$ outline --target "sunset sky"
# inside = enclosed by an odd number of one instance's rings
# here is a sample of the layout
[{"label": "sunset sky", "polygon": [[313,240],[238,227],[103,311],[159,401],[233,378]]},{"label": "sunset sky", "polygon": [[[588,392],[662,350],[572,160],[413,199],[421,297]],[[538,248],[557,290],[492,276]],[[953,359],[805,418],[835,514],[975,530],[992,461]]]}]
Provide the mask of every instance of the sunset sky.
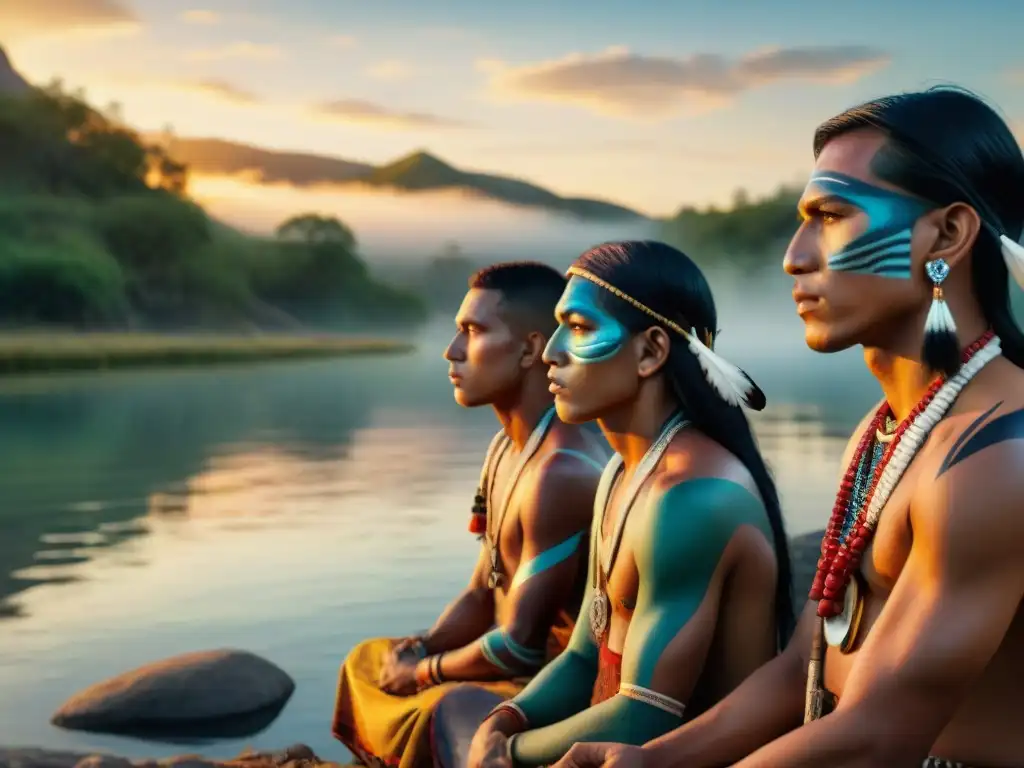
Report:
[{"label": "sunset sky", "polygon": [[882,93],[953,81],[991,98],[1024,136],[1024,3],[973,0],[970,11],[950,0],[909,0],[875,0],[825,5],[793,0],[672,0],[632,4],[615,0],[520,0],[508,3],[464,0],[70,0],[1,0],[0,40],[23,75],[37,84],[58,75],[98,104],[118,101],[128,122],[147,131],[170,125],[181,136],[220,137],[275,148],[301,150],[379,163],[424,147],[459,167],[523,176],[558,193],[605,197],[661,216],[684,203],[727,202],[738,186],[759,194],[805,175],[810,165],[810,135],[817,122],[853,103]]}]

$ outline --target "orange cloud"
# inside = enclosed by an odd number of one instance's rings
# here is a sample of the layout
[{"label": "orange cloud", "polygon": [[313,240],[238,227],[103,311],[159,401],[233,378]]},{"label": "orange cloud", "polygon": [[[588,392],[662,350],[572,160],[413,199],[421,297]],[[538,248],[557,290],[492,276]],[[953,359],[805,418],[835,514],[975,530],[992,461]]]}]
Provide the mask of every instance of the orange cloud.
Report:
[{"label": "orange cloud", "polygon": [[222,80],[212,79],[199,79],[195,80],[168,81],[166,85],[173,88],[206,96],[219,100],[241,105],[253,105],[261,103],[262,99],[251,92],[240,88]]},{"label": "orange cloud", "polygon": [[430,113],[410,111],[399,111],[369,101],[357,99],[341,99],[313,105],[310,109],[311,114],[321,118],[349,123],[370,125],[401,130],[430,128],[441,129],[464,128],[471,127],[470,123],[449,118]]},{"label": "orange cloud", "polygon": [[637,117],[662,117],[685,110],[721,108],[743,92],[786,80],[832,83],[853,82],[887,65],[891,57],[883,51],[863,46],[824,46],[818,47],[778,48],[758,50],[738,59],[731,59],[715,54],[699,54],[684,58],[643,56],[617,46],[598,54],[575,53],[561,59],[513,68],[496,61],[479,61],[478,68],[491,76],[492,91],[500,97],[522,100],[541,100],[574,104],[605,115]]},{"label": "orange cloud", "polygon": [[213,25],[221,22],[221,16],[216,11],[197,9],[184,11],[180,18],[185,22],[190,24],[205,25]]},{"label": "orange cloud", "polygon": [[195,50],[190,52],[185,55],[186,60],[196,62],[205,62],[230,59],[270,60],[277,60],[283,58],[284,52],[279,46],[271,44],[261,44],[248,41],[238,41],[218,48]]},{"label": "orange cloud", "polygon": [[103,34],[136,32],[140,25],[139,20],[128,4],[119,0],[1,0],[0,5],[0,26],[6,40],[31,37],[88,33],[99,33]]}]

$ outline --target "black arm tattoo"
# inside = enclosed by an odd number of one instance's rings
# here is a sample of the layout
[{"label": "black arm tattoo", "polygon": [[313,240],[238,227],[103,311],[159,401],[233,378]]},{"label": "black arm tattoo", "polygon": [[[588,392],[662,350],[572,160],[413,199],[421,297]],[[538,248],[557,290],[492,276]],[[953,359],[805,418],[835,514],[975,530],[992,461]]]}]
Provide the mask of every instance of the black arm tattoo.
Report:
[{"label": "black arm tattoo", "polygon": [[1024,408],[1000,416],[982,425],[1004,402],[1000,401],[976,419],[961,435],[950,449],[937,473],[936,479],[962,461],[992,445],[1012,440],[1024,440]]}]

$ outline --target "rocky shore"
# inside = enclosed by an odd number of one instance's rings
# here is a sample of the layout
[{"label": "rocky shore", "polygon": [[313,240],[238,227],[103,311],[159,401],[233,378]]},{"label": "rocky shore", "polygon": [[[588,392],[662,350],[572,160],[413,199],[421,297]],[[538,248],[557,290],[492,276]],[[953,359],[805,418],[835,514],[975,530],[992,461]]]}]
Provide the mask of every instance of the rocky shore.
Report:
[{"label": "rocky shore", "polygon": [[[181,656],[132,671],[73,696],[54,720],[65,719],[72,710],[80,717],[87,713],[94,717],[102,714],[105,720],[125,710],[138,713],[143,699],[149,705],[166,697],[152,697],[155,688],[165,687],[168,682],[180,682],[185,671],[194,675],[198,669],[204,684],[203,708],[213,715],[209,708],[216,700],[224,713],[237,707],[238,698],[222,699],[209,695],[211,691],[233,690],[237,696],[241,688],[249,704],[288,699],[293,687],[289,677],[264,661],[244,652],[232,651],[216,651]],[[131,760],[114,755],[46,750],[37,748],[0,748],[0,768],[341,768],[352,765],[321,760],[307,745],[296,744],[277,752],[246,751],[233,758],[220,760],[196,754],[187,754],[159,760]],[[800,597],[809,587],[818,558],[822,532],[818,531],[791,539],[794,592],[797,605],[801,605]],[[180,712],[190,697],[184,694],[180,685],[173,685],[175,708]]]},{"label": "rocky shore", "polygon": [[227,760],[216,760],[193,754],[181,755],[160,760],[131,760],[121,757],[98,753],[82,753],[46,750],[35,748],[0,748],[0,768],[343,768],[341,764],[322,760],[308,746],[297,744],[278,752],[246,752]]}]

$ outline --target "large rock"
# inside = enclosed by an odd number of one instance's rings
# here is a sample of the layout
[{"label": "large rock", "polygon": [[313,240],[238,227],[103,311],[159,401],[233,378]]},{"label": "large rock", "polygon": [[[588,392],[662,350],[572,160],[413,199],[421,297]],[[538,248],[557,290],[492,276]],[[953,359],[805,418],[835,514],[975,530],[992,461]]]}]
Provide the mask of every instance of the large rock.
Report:
[{"label": "large rock", "polygon": [[[294,681],[276,665],[249,652],[226,649],[183,654],[143,666],[87,688],[68,699],[50,719],[54,725],[70,729],[115,733],[146,733],[154,731],[190,734],[200,727],[206,735],[215,735],[219,724],[224,724],[224,735],[241,735],[248,731],[255,732],[273,721],[295,689]],[[253,722],[252,727],[239,730],[239,723]]]}]

